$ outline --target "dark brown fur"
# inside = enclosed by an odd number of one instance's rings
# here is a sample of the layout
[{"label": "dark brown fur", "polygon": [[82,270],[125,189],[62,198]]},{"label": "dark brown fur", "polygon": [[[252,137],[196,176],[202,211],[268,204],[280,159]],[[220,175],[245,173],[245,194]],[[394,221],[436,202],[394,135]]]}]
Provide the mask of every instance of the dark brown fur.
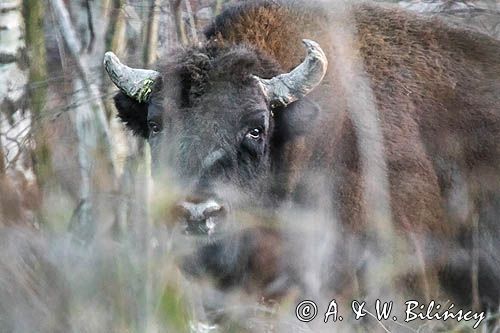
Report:
[{"label": "dark brown fur", "polygon": [[[498,197],[500,183],[500,43],[484,35],[451,27],[441,20],[422,17],[401,10],[360,4],[348,12],[355,26],[352,58],[359,57],[374,94],[384,141],[383,146],[387,164],[392,212],[398,233],[418,233],[420,241],[414,241],[414,251],[423,251],[424,262],[437,253],[426,254],[427,238],[433,238],[442,244],[440,249],[443,261],[462,236],[470,240],[473,214],[481,214],[482,207],[497,205],[491,216],[480,221],[485,235],[498,234]],[[353,230],[366,230],[365,209],[362,192],[365,183],[361,171],[357,132],[348,101],[349,77],[339,71],[339,62],[352,63],[353,59],[341,59],[347,54],[340,52],[332,37],[350,21],[323,8],[293,2],[262,1],[248,3],[223,13],[206,32],[208,39],[219,45],[247,43],[270,55],[287,71],[299,64],[303,56],[302,37],[317,40],[323,47],[329,59],[329,72],[324,82],[312,94],[322,107],[322,124],[319,130],[289,143],[279,152],[282,156],[276,160],[286,161],[287,179],[279,178],[283,193],[294,193],[300,186],[300,176],[306,169],[321,166],[332,171],[332,177],[338,178],[336,198],[342,222]],[[451,193],[464,184],[468,191],[467,201],[473,205],[464,216],[449,204]],[[462,183],[457,184],[457,173]]]},{"label": "dark brown fur", "polygon": [[[368,6],[354,7],[353,15],[357,30],[355,47],[359,49],[359,54],[375,95],[385,141],[385,152],[389,165],[392,193],[398,197],[396,201],[408,199],[404,204],[394,204],[396,220],[406,219],[415,223],[422,222],[423,229],[444,231],[441,192],[451,186],[447,181],[449,171],[436,164],[437,157],[461,167],[469,179],[479,181],[477,172],[497,175],[500,158],[500,93],[500,43],[488,37],[469,31],[456,29],[439,20],[421,17],[399,10]],[[314,148],[306,150],[322,154],[325,149],[324,139],[332,140],[329,147],[342,147],[342,142],[355,135],[348,110],[341,107],[347,103],[339,88],[345,84],[331,81],[344,79],[335,75],[336,50],[328,40],[330,25],[324,12],[302,6],[281,6],[276,2],[270,1],[246,5],[223,14],[207,32],[207,37],[220,43],[248,43],[268,52],[287,70],[297,65],[303,56],[302,38],[317,39],[325,49],[330,62],[328,80],[314,92],[322,104],[323,114],[328,114],[331,119],[330,123],[324,123],[319,143],[309,134],[307,144]],[[355,164],[357,159],[351,145],[356,139],[352,138],[344,155],[348,163]],[[294,151],[289,154],[303,160],[303,154]],[[487,181],[494,191],[499,188],[494,183]],[[449,146],[449,140],[453,140],[456,147]],[[359,219],[355,218],[353,224],[359,224]],[[411,198],[422,198],[416,202]],[[320,96],[330,95],[328,99]]]}]

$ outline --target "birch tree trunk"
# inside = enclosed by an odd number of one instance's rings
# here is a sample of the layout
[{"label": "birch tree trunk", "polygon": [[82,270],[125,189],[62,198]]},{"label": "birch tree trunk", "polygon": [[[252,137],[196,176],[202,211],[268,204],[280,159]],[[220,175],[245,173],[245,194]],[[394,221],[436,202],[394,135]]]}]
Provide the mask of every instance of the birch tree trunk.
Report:
[{"label": "birch tree trunk", "polygon": [[31,120],[25,111],[26,87],[28,80],[28,71],[25,69],[26,65],[23,61],[23,55],[25,48],[24,31],[21,0],[0,0],[0,76],[2,79],[0,81],[0,139],[3,144],[6,168],[10,168],[22,171],[28,171],[26,165],[23,160],[23,152],[22,148],[31,125]]},{"label": "birch tree trunk", "polygon": [[27,85],[30,73],[27,69],[26,54],[25,29],[23,15],[23,0],[0,0],[0,154],[0,205],[4,207],[0,211],[0,224],[28,224],[37,225],[37,219],[34,214],[38,208],[40,198],[30,155],[31,143],[32,118],[27,105]]}]

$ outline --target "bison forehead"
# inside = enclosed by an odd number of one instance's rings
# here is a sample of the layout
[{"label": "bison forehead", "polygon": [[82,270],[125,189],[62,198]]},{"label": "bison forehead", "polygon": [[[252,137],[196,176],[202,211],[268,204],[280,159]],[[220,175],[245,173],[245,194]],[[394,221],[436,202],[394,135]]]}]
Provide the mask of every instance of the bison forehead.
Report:
[{"label": "bison forehead", "polygon": [[[254,85],[251,75],[256,75],[263,78],[270,78],[282,72],[280,66],[268,56],[250,47],[242,45],[234,46],[208,45],[202,48],[193,48],[178,52],[170,60],[160,66],[159,70],[163,75],[167,92],[177,91],[181,99],[181,106],[191,106],[202,96],[209,92],[213,93],[229,87],[241,88]],[[217,89],[212,90],[213,86]]]}]

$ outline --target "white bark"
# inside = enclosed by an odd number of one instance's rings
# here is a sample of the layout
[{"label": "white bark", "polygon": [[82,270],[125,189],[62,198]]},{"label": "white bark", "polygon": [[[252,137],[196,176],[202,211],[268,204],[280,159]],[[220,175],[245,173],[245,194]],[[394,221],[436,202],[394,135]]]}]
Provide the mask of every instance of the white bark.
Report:
[{"label": "white bark", "polygon": [[24,112],[24,103],[26,96],[26,85],[28,81],[28,72],[21,62],[21,54],[25,48],[24,29],[24,23],[22,13],[22,0],[1,0],[0,5],[0,127],[0,140],[4,157],[4,163],[9,170],[19,171],[29,180],[33,180],[34,176],[30,166],[26,164],[24,156],[26,152],[23,148],[27,145],[31,126],[30,112]]}]

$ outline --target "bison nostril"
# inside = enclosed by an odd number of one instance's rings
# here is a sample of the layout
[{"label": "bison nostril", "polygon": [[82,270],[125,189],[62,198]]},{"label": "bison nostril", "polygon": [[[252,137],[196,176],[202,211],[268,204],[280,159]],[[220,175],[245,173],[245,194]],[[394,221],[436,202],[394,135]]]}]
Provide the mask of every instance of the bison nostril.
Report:
[{"label": "bison nostril", "polygon": [[195,203],[193,202],[185,201],[178,204],[175,210],[177,216],[182,218],[186,223],[186,230],[188,233],[203,234],[211,234],[215,228],[217,217],[222,217],[225,213],[224,207],[215,201],[211,199],[204,201]]},{"label": "bison nostril", "polygon": [[177,210],[187,219],[193,221],[200,220],[204,220],[209,217],[217,216],[223,212],[223,207],[214,200],[208,200],[203,202],[195,203],[187,201],[182,202],[178,205]]},{"label": "bison nostril", "polygon": [[224,210],[223,206],[212,200],[202,204],[203,214],[204,218],[219,216],[223,215],[224,211]]}]

